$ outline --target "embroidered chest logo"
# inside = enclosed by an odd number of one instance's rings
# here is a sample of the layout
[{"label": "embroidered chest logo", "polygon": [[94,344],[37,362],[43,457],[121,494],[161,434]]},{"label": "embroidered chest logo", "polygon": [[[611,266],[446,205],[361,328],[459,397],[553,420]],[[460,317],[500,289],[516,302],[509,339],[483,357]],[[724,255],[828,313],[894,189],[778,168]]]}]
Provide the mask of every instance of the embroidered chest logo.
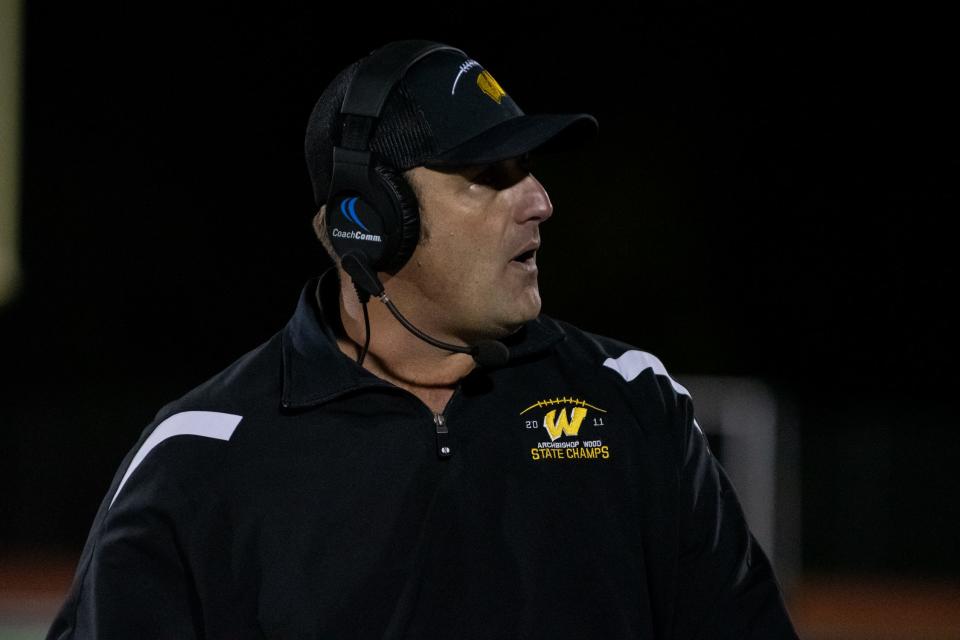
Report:
[{"label": "embroidered chest logo", "polygon": [[[587,460],[608,459],[610,455],[609,446],[602,442],[605,410],[588,403],[584,400],[571,397],[559,397],[538,401],[521,411],[520,416],[528,416],[523,425],[527,429],[536,430],[542,439],[530,449],[531,459],[535,461],[548,460]],[[546,434],[540,432],[541,427]]]}]

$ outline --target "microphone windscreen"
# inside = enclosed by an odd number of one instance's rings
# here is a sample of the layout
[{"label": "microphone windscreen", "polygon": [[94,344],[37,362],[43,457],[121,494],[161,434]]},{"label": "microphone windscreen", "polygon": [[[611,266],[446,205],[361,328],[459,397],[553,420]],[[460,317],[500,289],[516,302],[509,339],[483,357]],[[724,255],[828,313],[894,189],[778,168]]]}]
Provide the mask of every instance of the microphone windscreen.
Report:
[{"label": "microphone windscreen", "polygon": [[486,368],[503,366],[509,361],[509,350],[503,343],[493,340],[485,340],[476,344],[476,351],[473,357],[479,365]]}]

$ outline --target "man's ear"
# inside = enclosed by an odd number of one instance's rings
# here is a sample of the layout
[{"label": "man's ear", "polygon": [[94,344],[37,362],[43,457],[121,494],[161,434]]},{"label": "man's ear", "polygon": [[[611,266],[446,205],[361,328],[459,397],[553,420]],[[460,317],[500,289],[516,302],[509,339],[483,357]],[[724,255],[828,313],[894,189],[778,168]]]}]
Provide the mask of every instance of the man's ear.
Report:
[{"label": "man's ear", "polygon": [[323,237],[322,221],[325,214],[325,209],[326,205],[324,203],[320,208],[314,217],[312,225],[314,229],[316,235],[319,239]]}]

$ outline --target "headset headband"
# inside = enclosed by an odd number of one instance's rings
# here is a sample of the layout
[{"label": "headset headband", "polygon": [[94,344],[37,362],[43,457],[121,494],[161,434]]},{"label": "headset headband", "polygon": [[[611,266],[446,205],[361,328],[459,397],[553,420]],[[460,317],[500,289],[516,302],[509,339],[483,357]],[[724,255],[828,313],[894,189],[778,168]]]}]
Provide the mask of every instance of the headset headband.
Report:
[{"label": "headset headband", "polygon": [[328,223],[332,243],[338,255],[343,256],[345,251],[354,250],[364,254],[372,268],[382,270],[399,269],[412,253],[419,237],[419,218],[415,207],[404,206],[398,191],[402,186],[388,184],[381,172],[375,171],[370,144],[372,135],[389,95],[411,65],[433,52],[443,50],[462,51],[444,44],[423,40],[394,41],[372,51],[361,61],[346,91],[340,112],[343,118],[342,135],[337,139],[336,132],[332,132],[333,152],[331,179],[327,196],[327,210],[331,216],[339,213],[343,219],[352,221],[357,227],[345,232]]},{"label": "headset headband", "polygon": [[360,62],[358,69],[347,90],[340,112],[345,118],[344,132],[340,147],[358,150],[367,150],[376,121],[380,118],[382,110],[391,91],[410,66],[432,52],[440,50],[451,50],[466,55],[459,49],[450,46],[424,40],[406,40],[397,42],[392,42],[371,51],[369,55]]}]

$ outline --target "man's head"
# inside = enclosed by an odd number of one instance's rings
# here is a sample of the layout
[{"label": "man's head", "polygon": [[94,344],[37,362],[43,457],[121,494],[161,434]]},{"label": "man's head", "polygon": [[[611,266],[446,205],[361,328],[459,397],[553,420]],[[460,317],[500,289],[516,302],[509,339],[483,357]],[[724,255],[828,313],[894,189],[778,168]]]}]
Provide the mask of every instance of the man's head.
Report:
[{"label": "man's head", "polygon": [[[499,337],[511,332],[539,313],[540,303],[534,259],[528,255],[526,264],[512,258],[540,244],[538,225],[549,217],[553,209],[545,189],[526,169],[530,153],[573,147],[596,135],[596,120],[586,114],[525,115],[487,69],[458,50],[432,51],[412,64],[389,91],[379,118],[373,121],[367,146],[349,145],[347,140],[357,140],[355,124],[346,125],[341,109],[362,60],[341,71],[320,98],[309,120],[305,148],[318,211],[313,228],[335,262],[343,250],[343,230],[362,223],[368,213],[353,210],[346,197],[333,198],[344,185],[332,187],[334,146],[371,151],[371,161],[392,168],[411,190],[412,210],[419,219],[419,243],[401,256],[401,266],[388,271],[395,283],[388,288],[417,292],[419,304],[428,304],[446,317],[449,330],[465,337]],[[332,241],[326,224],[335,219]]]},{"label": "man's head", "polygon": [[[541,305],[537,276],[536,252],[540,244],[539,225],[552,215],[553,208],[546,190],[530,171],[529,154],[488,164],[446,169],[433,169],[417,166],[402,173],[416,195],[420,216],[420,240],[411,258],[394,277],[415,287],[423,300],[436,304],[443,314],[450,310],[459,321],[459,332],[468,341],[506,336],[538,315]],[[315,230],[332,258],[336,255],[326,233],[326,204],[315,216]]]}]

